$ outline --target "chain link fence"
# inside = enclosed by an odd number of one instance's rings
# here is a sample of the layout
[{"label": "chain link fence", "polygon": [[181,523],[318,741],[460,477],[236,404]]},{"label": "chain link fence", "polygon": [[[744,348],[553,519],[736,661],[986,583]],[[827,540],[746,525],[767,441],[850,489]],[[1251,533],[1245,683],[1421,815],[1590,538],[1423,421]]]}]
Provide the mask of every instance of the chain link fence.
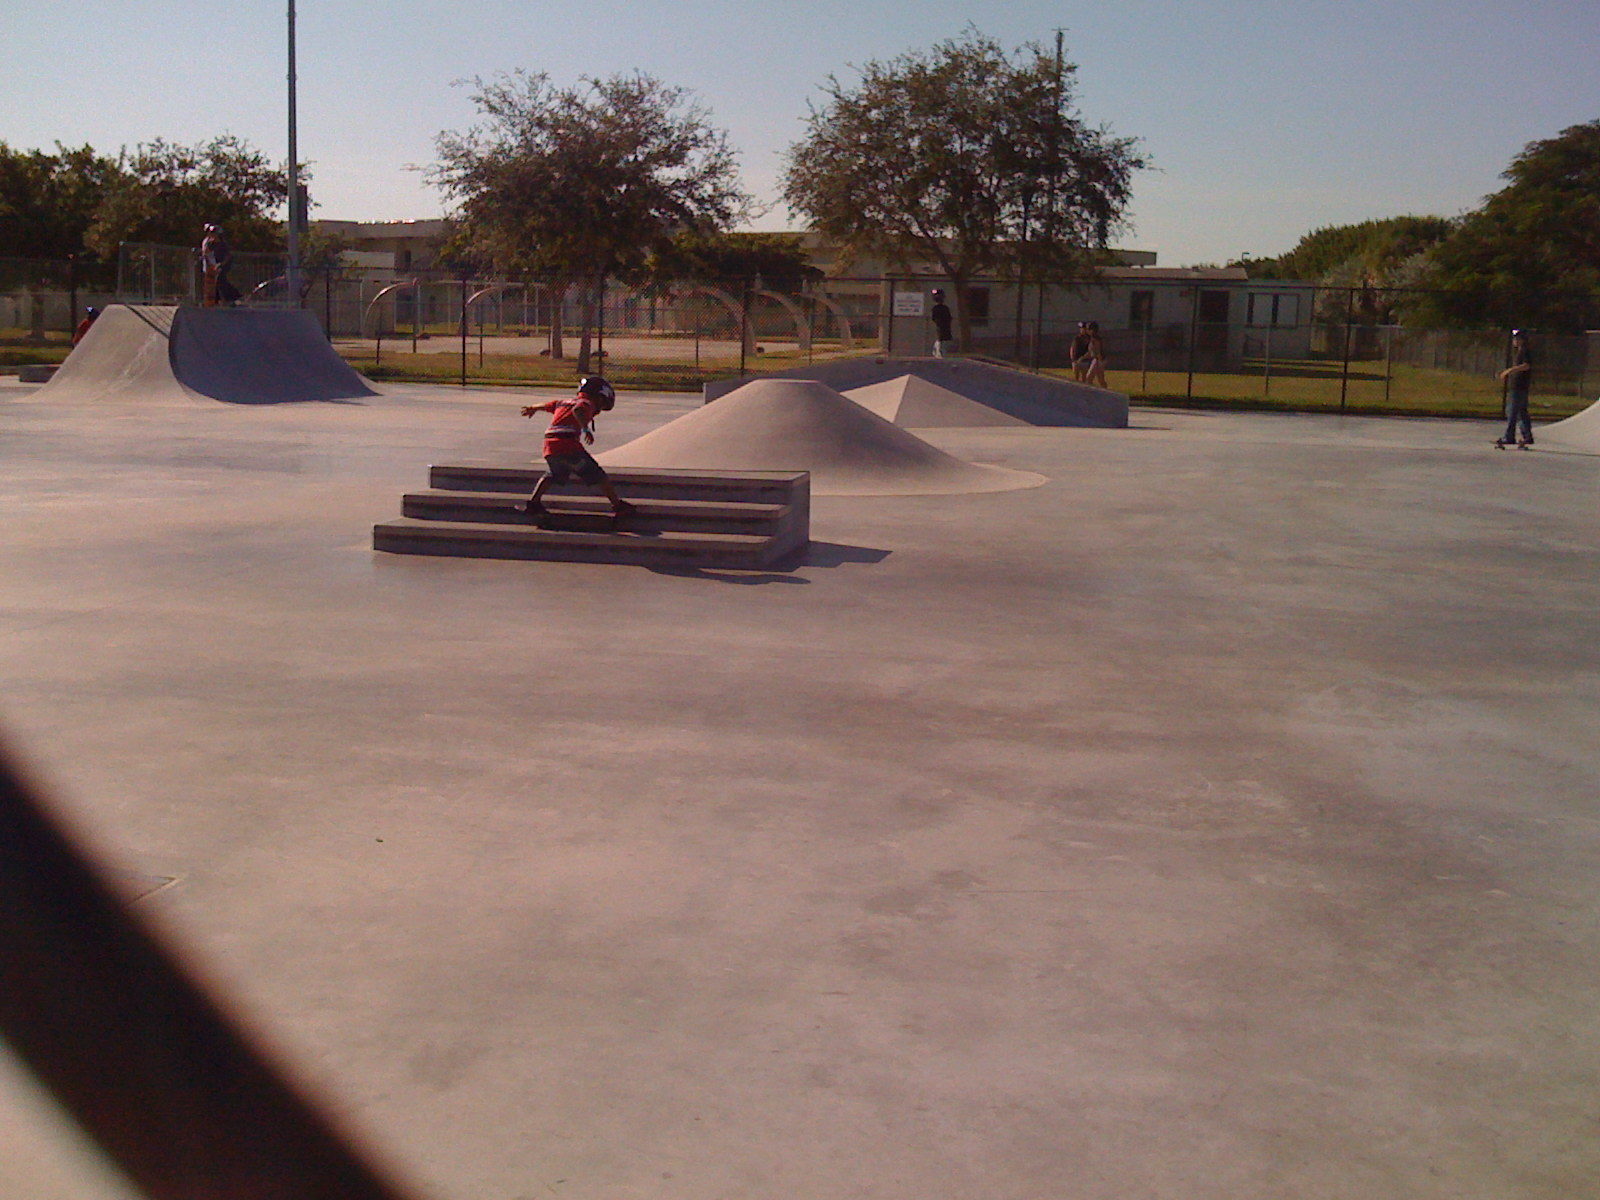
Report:
[{"label": "chain link fence", "polygon": [[632,386],[693,387],[711,378],[794,366],[837,355],[876,351],[881,340],[882,321],[876,280],[865,298],[837,295],[833,286],[781,287],[756,279],[674,281],[636,287],[611,281],[599,286],[556,281],[505,281],[439,272],[396,273],[363,268],[318,274],[309,280],[304,304],[318,313],[335,343],[357,367],[374,375],[511,383],[565,383],[582,373],[603,371]]},{"label": "chain link fence", "polygon": [[[798,284],[760,279],[682,280],[643,286],[483,278],[458,273],[343,266],[303,269],[299,303],[317,316],[336,346],[356,367],[374,377],[508,384],[566,384],[582,373],[603,371],[629,387],[694,388],[706,380],[800,366],[831,357],[866,354],[925,355],[932,350],[931,290],[941,286],[965,321],[960,352],[1071,378],[1078,322],[1097,323],[1110,387],[1146,402],[1333,411],[1497,415],[1504,401],[1498,371],[1507,362],[1508,330],[1425,325],[1431,293],[1239,279],[1234,272],[1124,269],[1091,280],[1039,283],[989,278],[958,291],[934,276],[835,277]],[[197,304],[201,285],[195,249],[129,244],[112,267],[0,260],[0,328],[11,345],[66,337],[85,303]],[[1600,394],[1600,333],[1558,335],[1534,332],[1534,412],[1551,417],[1579,410]],[[231,279],[250,305],[286,305],[285,260],[281,255],[236,253]]]},{"label": "chain link fence", "polygon": [[[1509,362],[1509,329],[1437,327],[1440,293],[1421,290],[1326,287],[1310,283],[1222,278],[1225,272],[1124,271],[1091,281],[1023,285],[1001,280],[979,281],[959,296],[945,284],[953,305],[966,305],[969,328],[963,351],[1073,378],[1074,341],[1084,320],[1097,324],[1109,386],[1148,403],[1225,403],[1239,407],[1496,416],[1505,403],[1498,372]],[[1534,411],[1551,417],[1584,408],[1600,394],[1600,333],[1557,334],[1534,331]],[[919,277],[889,280],[892,296],[886,343],[897,353],[919,353],[932,344],[925,296],[937,281]],[[1600,328],[1600,297],[1587,297],[1594,325]]]},{"label": "chain link fence", "polygon": [[[203,282],[198,249],[151,244],[125,243],[119,247],[115,293],[119,302],[161,305],[191,305],[201,303]],[[287,258],[280,254],[234,251],[228,279],[243,297],[241,304],[285,306],[288,302],[285,281]]]},{"label": "chain link fence", "polygon": [[67,345],[84,306],[108,303],[115,295],[114,267],[88,262],[0,258],[0,365],[15,365],[36,360],[30,349]]}]

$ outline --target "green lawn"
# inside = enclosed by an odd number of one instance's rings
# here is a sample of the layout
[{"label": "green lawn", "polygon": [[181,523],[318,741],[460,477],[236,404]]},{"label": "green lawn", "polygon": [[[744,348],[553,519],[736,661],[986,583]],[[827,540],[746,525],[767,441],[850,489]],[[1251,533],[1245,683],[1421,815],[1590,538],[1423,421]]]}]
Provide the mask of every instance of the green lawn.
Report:
[{"label": "green lawn", "polygon": [[[1270,375],[1258,366],[1238,373],[1195,373],[1192,384],[1183,372],[1110,371],[1107,383],[1137,401],[1156,404],[1265,410],[1461,417],[1499,417],[1503,410],[1501,385],[1494,377],[1394,364],[1386,377],[1382,365],[1353,364],[1347,377],[1338,363],[1308,362],[1274,364]],[[1596,397],[1574,393],[1570,385],[1561,392],[1534,392],[1532,408],[1536,418],[1559,418],[1586,408]]]},{"label": "green lawn", "polygon": [[[336,348],[354,368],[376,380],[460,383],[463,363],[457,348],[447,352],[411,353],[408,338],[385,343],[379,356],[369,343],[335,343]],[[669,357],[654,361],[611,359],[603,369],[607,378],[626,388],[662,390],[698,390],[704,382],[737,374],[740,364],[736,353],[715,358],[707,354],[698,365]],[[538,356],[479,353],[474,339],[469,339],[465,371],[468,383],[507,386],[565,386],[579,378],[575,359],[553,360]],[[763,354],[749,357],[746,368],[753,371],[782,370],[805,361],[796,354]]]},{"label": "green lawn", "polygon": [[63,361],[71,347],[70,335],[53,331],[46,333],[42,342],[34,338],[29,331],[17,328],[0,329],[0,369],[31,365],[45,365],[58,364]]},{"label": "green lawn", "polygon": [[[1151,372],[1112,370],[1107,383],[1140,404],[1269,411],[1338,412],[1387,415],[1498,418],[1502,412],[1501,384],[1493,377],[1395,364],[1386,373],[1382,364],[1353,363],[1347,376],[1338,362],[1274,361],[1269,372],[1259,363],[1247,362],[1241,372],[1217,373]],[[408,337],[385,343],[379,358],[369,343],[335,343],[353,367],[378,380],[456,383],[462,378],[459,353],[410,353]],[[697,364],[666,356],[656,361],[611,359],[604,373],[626,388],[697,391],[704,382],[737,373],[740,359],[724,349],[718,358],[708,354]],[[474,339],[468,342],[467,382],[503,386],[565,386],[577,378],[576,362],[527,355],[479,354]],[[0,331],[0,369],[61,362],[69,348],[66,335],[52,335],[43,345],[33,341],[21,329]],[[1570,382],[1558,391],[1534,391],[1533,414],[1536,419],[1557,419],[1584,410],[1597,396]],[[799,354],[778,352],[748,357],[745,367],[753,371],[779,370],[805,362]],[[1065,370],[1050,370],[1045,374],[1070,379]]]}]

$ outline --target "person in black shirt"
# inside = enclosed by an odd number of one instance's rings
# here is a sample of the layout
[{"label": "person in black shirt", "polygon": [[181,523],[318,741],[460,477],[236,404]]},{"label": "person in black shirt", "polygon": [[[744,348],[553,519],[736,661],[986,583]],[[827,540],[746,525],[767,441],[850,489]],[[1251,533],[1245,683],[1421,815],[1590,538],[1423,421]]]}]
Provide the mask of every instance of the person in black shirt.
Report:
[{"label": "person in black shirt", "polygon": [[201,243],[200,252],[203,271],[203,304],[208,307],[221,305],[232,306],[239,300],[240,294],[229,279],[233,255],[219,224],[207,223],[204,228],[204,236]]},{"label": "person in black shirt", "polygon": [[1078,321],[1077,330],[1069,351],[1069,360],[1075,381],[1084,382],[1089,365],[1091,337],[1088,321]]},{"label": "person in black shirt", "polygon": [[934,302],[929,316],[935,327],[935,338],[932,350],[934,357],[944,357],[947,351],[953,351],[955,347],[952,326],[952,314],[950,308],[945,304],[943,290],[934,288],[931,293]]},{"label": "person in black shirt", "polygon": [[1512,331],[1511,364],[1499,373],[1499,379],[1509,385],[1506,403],[1506,428],[1495,444],[1501,448],[1515,443],[1525,448],[1533,444],[1530,413],[1530,394],[1533,365],[1533,358],[1529,349],[1526,331],[1519,329]]}]

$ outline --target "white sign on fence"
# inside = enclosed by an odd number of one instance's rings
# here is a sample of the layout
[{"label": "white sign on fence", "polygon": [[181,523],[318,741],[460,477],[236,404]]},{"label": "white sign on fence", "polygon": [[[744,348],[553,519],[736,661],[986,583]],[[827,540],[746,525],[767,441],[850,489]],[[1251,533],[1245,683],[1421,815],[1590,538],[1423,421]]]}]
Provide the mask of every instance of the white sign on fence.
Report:
[{"label": "white sign on fence", "polygon": [[920,317],[925,315],[925,299],[923,293],[919,292],[896,291],[893,296],[893,314],[897,317]]}]

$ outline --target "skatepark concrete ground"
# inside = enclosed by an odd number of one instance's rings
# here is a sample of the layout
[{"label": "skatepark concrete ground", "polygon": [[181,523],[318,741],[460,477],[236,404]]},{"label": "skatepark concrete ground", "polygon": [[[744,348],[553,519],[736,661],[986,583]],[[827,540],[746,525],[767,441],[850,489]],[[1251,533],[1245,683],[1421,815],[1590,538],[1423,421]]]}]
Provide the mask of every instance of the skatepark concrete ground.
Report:
[{"label": "skatepark concrete ground", "polygon": [[[1046,476],[1037,488],[951,496],[816,497],[810,559],[789,571],[738,574],[374,555],[369,535],[438,460],[532,458],[539,429],[514,415],[528,395],[401,387],[359,402],[289,405],[48,404],[17,385],[1,388],[0,728],[149,914],[422,1194],[463,1200],[813,1198],[1041,1200],[1576,1197],[1600,1179],[1596,1118],[1600,700],[1600,456],[1492,451],[1494,424],[1136,411],[1129,430],[1002,428],[918,431],[956,456]],[[0,1195],[28,1200],[126,1196],[7,1058],[0,1065]],[[596,448],[613,447],[696,407],[697,397],[625,395]]]}]

